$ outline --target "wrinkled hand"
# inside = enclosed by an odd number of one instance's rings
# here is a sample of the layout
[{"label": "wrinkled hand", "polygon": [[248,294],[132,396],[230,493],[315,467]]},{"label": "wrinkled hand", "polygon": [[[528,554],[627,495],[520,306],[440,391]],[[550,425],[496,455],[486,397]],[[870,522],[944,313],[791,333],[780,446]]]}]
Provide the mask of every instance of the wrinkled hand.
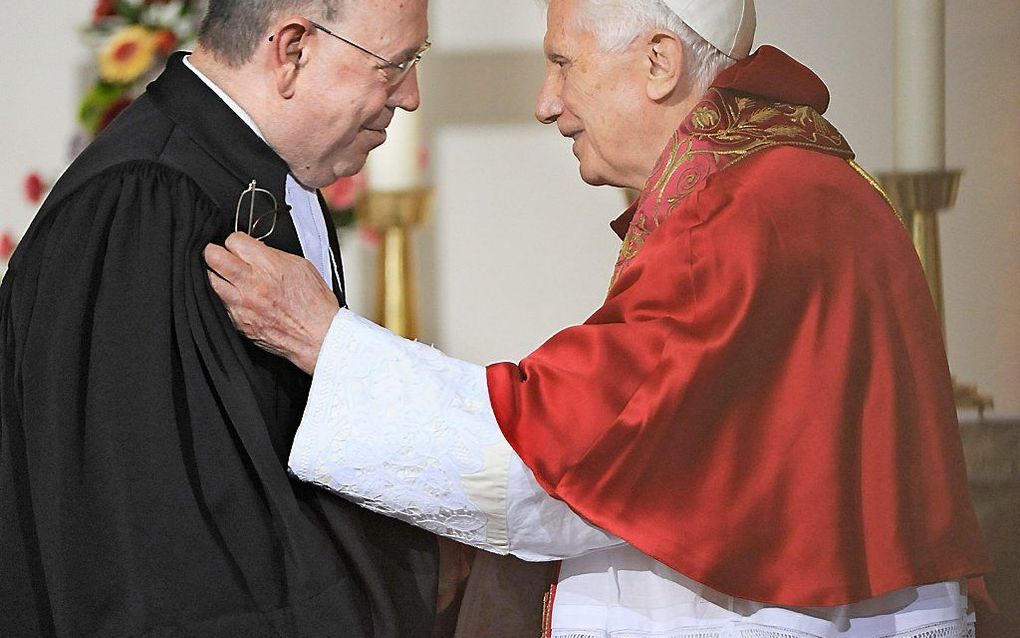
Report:
[{"label": "wrinkled hand", "polygon": [[210,243],[204,250],[204,257],[210,268],[209,279],[214,290],[224,302],[232,322],[246,336],[263,349],[286,358],[310,375],[314,370],[322,344],[339,306],[335,297],[313,265],[305,259],[269,247],[243,233],[234,232],[225,240],[225,248]]}]

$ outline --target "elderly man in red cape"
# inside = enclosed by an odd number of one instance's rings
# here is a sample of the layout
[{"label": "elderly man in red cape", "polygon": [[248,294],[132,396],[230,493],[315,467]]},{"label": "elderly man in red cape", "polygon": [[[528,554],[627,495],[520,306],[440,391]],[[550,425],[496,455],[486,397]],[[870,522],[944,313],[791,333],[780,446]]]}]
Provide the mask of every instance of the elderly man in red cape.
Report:
[{"label": "elderly man in red cape", "polygon": [[857,164],[846,140],[824,119],[828,90],[811,71],[771,46],[749,55],[755,23],[752,0],[551,0],[545,44],[547,71],[536,114],[572,139],[584,181],[641,189],[639,200],[612,226],[624,241],[607,300],[585,323],[561,331],[524,360],[481,368],[402,339],[338,307],[309,266],[240,235],[207,250],[213,285],[246,335],[314,374],[311,399],[289,460],[292,473],[363,505],[470,545],[531,560],[564,560],[547,618],[547,635],[580,638],[612,636],[859,636],[973,636],[965,581],[990,569],[969,496],[940,324],[909,238],[890,203]]}]

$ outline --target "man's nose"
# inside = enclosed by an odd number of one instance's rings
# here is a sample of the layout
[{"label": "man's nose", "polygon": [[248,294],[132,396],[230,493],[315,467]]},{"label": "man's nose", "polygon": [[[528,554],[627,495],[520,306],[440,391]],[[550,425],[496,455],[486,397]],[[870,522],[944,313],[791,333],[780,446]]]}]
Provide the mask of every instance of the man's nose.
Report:
[{"label": "man's nose", "polygon": [[401,108],[407,111],[415,111],[420,105],[421,99],[417,71],[417,65],[407,72],[407,74],[394,89],[387,104],[392,108]]},{"label": "man's nose", "polygon": [[535,112],[535,116],[540,122],[548,124],[555,122],[562,113],[563,105],[558,86],[551,78],[547,78],[543,84],[537,97]]}]

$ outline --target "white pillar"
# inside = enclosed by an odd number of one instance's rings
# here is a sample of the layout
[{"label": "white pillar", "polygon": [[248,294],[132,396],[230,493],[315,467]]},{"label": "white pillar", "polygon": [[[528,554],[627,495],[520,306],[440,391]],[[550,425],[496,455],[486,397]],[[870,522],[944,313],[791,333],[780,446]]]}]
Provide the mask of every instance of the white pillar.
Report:
[{"label": "white pillar", "polygon": [[895,35],[894,164],[897,171],[942,171],[945,166],[945,11],[944,0],[895,0]]}]

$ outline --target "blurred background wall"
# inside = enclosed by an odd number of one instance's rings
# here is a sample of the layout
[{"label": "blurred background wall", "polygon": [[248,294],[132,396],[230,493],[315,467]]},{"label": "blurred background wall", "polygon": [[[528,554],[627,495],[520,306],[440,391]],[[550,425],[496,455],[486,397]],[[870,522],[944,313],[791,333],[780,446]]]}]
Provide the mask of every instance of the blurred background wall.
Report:
[{"label": "blurred background wall", "polygon": [[[431,10],[432,49],[421,68],[425,119],[431,147],[431,179],[439,193],[433,223],[418,233],[418,256],[425,337],[455,355],[479,362],[521,358],[560,327],[585,319],[604,296],[619,242],[606,226],[624,207],[623,195],[615,189],[588,187],[580,181],[568,141],[533,119],[532,106],[542,73],[543,8],[535,1],[433,0]],[[947,165],[965,170],[959,204],[941,218],[949,357],[955,375],[995,397],[999,415],[1020,415],[1020,64],[1020,4],[1015,0],[947,0]],[[54,0],[46,3],[6,3],[2,13],[6,36],[0,42],[0,228],[22,234],[35,212],[22,196],[22,180],[31,169],[54,175],[67,163],[87,50],[78,33],[91,14],[92,0]],[[860,163],[873,172],[892,168],[892,4],[887,0],[758,0],[758,43],[776,44],[815,70],[829,85],[833,99],[828,115],[855,147]],[[353,307],[369,313],[371,280],[368,276],[370,252],[348,238]]]}]

